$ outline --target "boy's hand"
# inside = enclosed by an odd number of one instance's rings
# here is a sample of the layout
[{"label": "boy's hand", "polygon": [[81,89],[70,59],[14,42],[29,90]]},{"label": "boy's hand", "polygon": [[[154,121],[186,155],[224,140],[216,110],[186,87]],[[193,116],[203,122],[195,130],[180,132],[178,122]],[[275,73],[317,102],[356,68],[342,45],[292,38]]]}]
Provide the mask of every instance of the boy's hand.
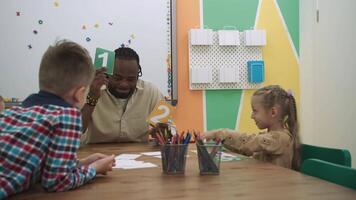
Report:
[{"label": "boy's hand", "polygon": [[91,84],[90,89],[90,95],[94,98],[99,98],[101,93],[101,88],[103,85],[107,85],[109,81],[108,76],[106,73],[106,69],[107,68],[103,67],[96,70],[94,79]]},{"label": "boy's hand", "polygon": [[112,167],[116,164],[115,163],[114,155],[112,155],[101,159],[97,160],[91,164],[90,165],[90,166],[95,168],[97,174],[101,174],[106,175],[108,171],[112,171]]},{"label": "boy's hand", "polygon": [[85,158],[80,160],[79,163],[81,165],[89,165],[94,162],[98,160],[109,156],[101,153],[95,153]]}]

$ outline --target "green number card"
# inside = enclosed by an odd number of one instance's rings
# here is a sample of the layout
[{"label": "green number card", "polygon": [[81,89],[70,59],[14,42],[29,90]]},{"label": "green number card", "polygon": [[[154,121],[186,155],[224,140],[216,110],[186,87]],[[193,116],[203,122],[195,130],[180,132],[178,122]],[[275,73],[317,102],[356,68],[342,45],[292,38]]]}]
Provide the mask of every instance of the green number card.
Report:
[{"label": "green number card", "polygon": [[111,75],[113,74],[113,70],[115,57],[115,53],[112,51],[100,48],[96,48],[95,58],[94,63],[95,68],[106,67],[107,67],[107,73]]}]

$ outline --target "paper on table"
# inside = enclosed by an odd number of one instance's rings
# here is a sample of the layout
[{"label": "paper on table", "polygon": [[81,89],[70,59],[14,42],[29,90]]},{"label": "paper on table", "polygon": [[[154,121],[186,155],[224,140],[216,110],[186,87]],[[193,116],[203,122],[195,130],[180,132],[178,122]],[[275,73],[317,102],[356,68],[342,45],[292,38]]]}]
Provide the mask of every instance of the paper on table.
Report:
[{"label": "paper on table", "polygon": [[237,161],[242,160],[242,159],[236,156],[234,157],[221,157],[221,161],[223,162],[230,161]]},{"label": "paper on table", "polygon": [[158,156],[152,156],[158,158],[162,158],[162,156],[160,155],[156,155]]},{"label": "paper on table", "polygon": [[113,168],[130,169],[142,168],[157,167],[157,165],[150,163],[142,161],[130,160],[118,160],[118,161],[114,167]]},{"label": "paper on table", "polygon": [[144,152],[140,154],[148,156],[155,156],[153,157],[157,156],[160,156],[161,154],[161,152],[160,151],[157,151],[153,152]]},{"label": "paper on table", "polygon": [[[146,152],[140,153],[143,155],[156,157],[154,158],[162,158],[161,153],[160,151],[155,151],[157,152]],[[185,156],[188,157],[189,157],[189,155]]]},{"label": "paper on table", "polygon": [[224,157],[236,157],[236,155],[229,154],[224,152],[223,151],[221,156]]},{"label": "paper on table", "polygon": [[141,154],[121,154],[115,157],[116,163],[116,164],[113,168],[129,169],[144,168],[153,167],[157,167],[157,165],[150,163],[142,161],[136,161],[135,159],[141,156]]},{"label": "paper on table", "polygon": [[[235,161],[242,160],[241,158],[235,155],[230,154],[223,152],[222,151],[221,160],[222,162],[227,161]],[[197,153],[197,150],[191,150],[191,152]]]},{"label": "paper on table", "polygon": [[121,154],[117,156],[116,155],[115,160],[133,160],[141,156],[140,154]]},{"label": "paper on table", "polygon": [[236,161],[241,160],[241,158],[235,155],[230,154],[223,152],[222,151],[221,160],[222,162],[227,161]]}]

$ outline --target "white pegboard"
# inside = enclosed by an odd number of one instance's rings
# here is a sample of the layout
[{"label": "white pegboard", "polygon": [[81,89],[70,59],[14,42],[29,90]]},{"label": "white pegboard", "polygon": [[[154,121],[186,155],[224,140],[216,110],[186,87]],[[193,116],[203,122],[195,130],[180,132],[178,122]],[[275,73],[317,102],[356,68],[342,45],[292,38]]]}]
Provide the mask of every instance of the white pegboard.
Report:
[{"label": "white pegboard", "polygon": [[[255,46],[245,46],[245,36],[243,32],[240,32],[240,45],[236,46],[220,46],[218,40],[218,33],[214,31],[213,36],[213,45],[191,45],[189,36],[189,68],[193,67],[202,68],[211,67],[213,75],[213,83],[192,83],[190,74],[190,90],[229,89],[252,89],[259,88],[262,84],[250,83],[248,81],[247,62],[251,60],[262,60],[262,56],[261,47]],[[219,83],[219,68],[223,67],[237,67],[240,74],[240,82],[232,83]]]}]

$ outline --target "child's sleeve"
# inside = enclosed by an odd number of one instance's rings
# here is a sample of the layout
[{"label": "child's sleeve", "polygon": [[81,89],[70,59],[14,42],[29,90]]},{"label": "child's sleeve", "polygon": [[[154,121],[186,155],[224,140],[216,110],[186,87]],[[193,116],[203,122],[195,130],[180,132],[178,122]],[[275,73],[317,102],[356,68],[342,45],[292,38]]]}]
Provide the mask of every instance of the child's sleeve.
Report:
[{"label": "child's sleeve", "polygon": [[54,192],[57,191],[64,191],[76,188],[86,183],[94,178],[96,174],[94,167],[84,166],[78,167],[76,154],[80,144],[81,123],[80,111],[71,109],[72,110],[66,110],[57,118],[56,126],[52,128],[54,129],[51,138],[51,143],[48,148],[48,152],[44,162],[44,165],[42,170],[41,185],[48,191]]},{"label": "child's sleeve", "polygon": [[205,139],[215,139],[219,138],[224,140],[229,139],[232,135],[236,135],[238,133],[235,131],[230,129],[224,128],[220,129],[217,129],[208,131],[203,133]]},{"label": "child's sleeve", "polygon": [[272,154],[276,155],[281,154],[285,151],[286,146],[288,146],[287,144],[291,142],[291,137],[287,134],[282,133],[278,132],[268,132],[270,133],[254,134],[237,134],[233,136],[231,140],[231,141],[227,143],[229,144],[236,149],[240,153],[250,156],[255,152],[259,152],[263,151]]}]

